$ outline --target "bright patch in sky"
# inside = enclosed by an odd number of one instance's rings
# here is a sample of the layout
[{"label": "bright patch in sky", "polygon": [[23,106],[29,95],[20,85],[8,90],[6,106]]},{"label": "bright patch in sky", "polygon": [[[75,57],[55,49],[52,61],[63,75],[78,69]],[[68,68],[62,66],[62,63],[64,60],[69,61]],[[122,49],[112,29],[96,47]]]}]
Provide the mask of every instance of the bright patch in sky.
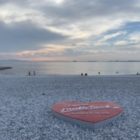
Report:
[{"label": "bright patch in sky", "polygon": [[58,4],[60,4],[64,2],[64,0],[53,0]]}]

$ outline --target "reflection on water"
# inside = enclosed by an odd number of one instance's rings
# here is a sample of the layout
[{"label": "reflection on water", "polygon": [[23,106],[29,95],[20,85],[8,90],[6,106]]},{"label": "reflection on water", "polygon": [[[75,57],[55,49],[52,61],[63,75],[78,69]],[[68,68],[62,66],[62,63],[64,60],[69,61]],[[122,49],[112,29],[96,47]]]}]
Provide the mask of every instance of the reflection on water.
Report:
[{"label": "reflection on water", "polygon": [[88,75],[97,75],[100,73],[101,75],[105,75],[124,74],[135,74],[138,72],[140,72],[140,62],[28,62],[22,61],[24,62],[16,61],[0,61],[0,66],[11,66],[14,68],[10,70],[0,71],[0,74],[13,75],[27,75],[29,71],[34,72],[32,71],[36,71],[36,74],[41,75],[47,74],[48,75],[52,74],[61,75],[78,75],[82,73],[88,73]]}]

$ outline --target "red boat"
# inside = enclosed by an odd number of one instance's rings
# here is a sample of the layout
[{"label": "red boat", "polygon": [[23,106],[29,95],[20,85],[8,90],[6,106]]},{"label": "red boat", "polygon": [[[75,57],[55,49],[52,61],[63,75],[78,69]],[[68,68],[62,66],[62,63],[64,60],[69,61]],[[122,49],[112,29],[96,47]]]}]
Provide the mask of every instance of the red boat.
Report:
[{"label": "red boat", "polygon": [[122,114],[123,110],[119,105],[113,102],[88,102],[86,103],[82,102],[71,101],[67,101],[63,102],[57,103],[52,106],[52,110],[55,115],[66,120],[82,125],[81,124],[87,125],[92,127],[96,127],[101,126],[110,122],[115,119]]}]

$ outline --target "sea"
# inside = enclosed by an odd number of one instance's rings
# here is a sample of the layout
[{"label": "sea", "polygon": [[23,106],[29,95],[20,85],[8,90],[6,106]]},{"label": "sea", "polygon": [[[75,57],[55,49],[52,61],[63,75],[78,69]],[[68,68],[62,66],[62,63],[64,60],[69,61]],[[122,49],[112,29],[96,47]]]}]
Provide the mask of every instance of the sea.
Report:
[{"label": "sea", "polygon": [[12,67],[12,69],[2,70],[0,71],[0,75],[22,75],[20,76],[28,75],[30,71],[30,73],[36,72],[34,73],[37,75],[81,75],[81,73],[85,74],[86,73],[89,75],[123,75],[140,73],[140,62],[39,62],[23,61],[19,61],[15,60],[9,61],[11,60],[3,61],[1,59],[0,63],[0,67],[3,66],[8,66]]}]

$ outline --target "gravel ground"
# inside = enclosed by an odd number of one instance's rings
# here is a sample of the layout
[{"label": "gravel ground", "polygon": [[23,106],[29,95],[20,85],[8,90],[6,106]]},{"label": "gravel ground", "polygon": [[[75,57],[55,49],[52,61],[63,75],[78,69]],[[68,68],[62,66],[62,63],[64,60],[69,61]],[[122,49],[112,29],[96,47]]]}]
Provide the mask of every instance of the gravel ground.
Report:
[{"label": "gravel ground", "polygon": [[[85,77],[77,76],[55,76],[33,77],[0,76],[0,140],[139,140],[140,138],[140,77],[136,76],[118,76],[114,77],[110,76],[89,76]],[[114,122],[104,127],[96,129],[83,128],[79,126],[60,120],[53,115],[51,111],[51,107],[54,103],[66,100],[72,100],[88,102],[89,101],[114,101],[121,105],[124,109],[124,114],[120,117]]]}]

